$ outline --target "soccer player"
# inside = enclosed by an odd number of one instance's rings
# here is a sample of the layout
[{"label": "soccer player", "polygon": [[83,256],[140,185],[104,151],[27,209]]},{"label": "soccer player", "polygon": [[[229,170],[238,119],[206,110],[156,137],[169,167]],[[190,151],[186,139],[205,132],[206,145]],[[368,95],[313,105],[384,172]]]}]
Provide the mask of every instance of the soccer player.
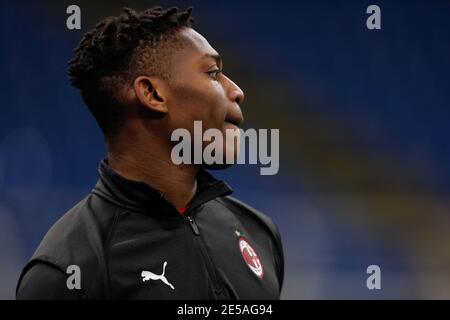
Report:
[{"label": "soccer player", "polygon": [[[172,146],[171,135],[176,128],[185,128],[192,134],[195,120],[202,121],[203,129],[216,128],[225,134],[226,129],[237,129],[243,118],[240,106],[244,98],[242,90],[222,72],[222,60],[206,39],[192,28],[191,8],[183,12],[174,7],[166,10],[157,7],[140,12],[125,8],[121,15],[104,19],[91,31],[85,34],[69,64],[68,73],[72,84],[77,87],[104,134],[108,156],[99,164],[99,180],[91,192],[58,220],[48,232],[21,274],[17,288],[17,299],[278,299],[282,288],[284,268],[283,252],[278,229],[267,216],[229,195],[233,192],[226,182],[217,180],[199,164],[174,164],[171,157]],[[231,151],[224,146],[224,154]]]}]

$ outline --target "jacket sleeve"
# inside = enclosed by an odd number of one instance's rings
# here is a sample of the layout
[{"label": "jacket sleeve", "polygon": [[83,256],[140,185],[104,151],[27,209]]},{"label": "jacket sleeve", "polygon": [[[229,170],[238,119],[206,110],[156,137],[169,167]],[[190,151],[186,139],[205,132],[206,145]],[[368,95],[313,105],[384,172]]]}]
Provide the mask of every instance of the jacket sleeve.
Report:
[{"label": "jacket sleeve", "polygon": [[21,278],[17,288],[16,297],[17,300],[80,300],[81,297],[77,290],[69,290],[66,285],[67,277],[61,270],[46,263],[39,262],[35,264],[29,269],[26,272]]},{"label": "jacket sleeve", "polygon": [[282,289],[284,282],[284,270],[285,266],[284,255],[284,251],[283,247],[280,233],[278,228],[274,223],[273,225],[275,238],[275,242],[278,254],[276,258],[277,258],[278,266],[278,277],[280,285],[280,293]]}]

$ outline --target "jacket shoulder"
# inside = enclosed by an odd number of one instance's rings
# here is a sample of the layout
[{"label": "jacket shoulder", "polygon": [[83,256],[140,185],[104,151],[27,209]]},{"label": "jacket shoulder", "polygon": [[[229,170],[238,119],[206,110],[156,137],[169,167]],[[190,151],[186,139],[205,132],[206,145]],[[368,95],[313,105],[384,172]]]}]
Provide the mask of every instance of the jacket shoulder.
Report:
[{"label": "jacket shoulder", "polygon": [[[43,254],[61,254],[68,250],[71,251],[80,249],[87,250],[99,250],[104,241],[106,231],[109,224],[108,220],[110,217],[103,213],[111,210],[105,210],[105,204],[100,199],[100,201],[90,194],[70,209],[56,221],[46,234],[40,244],[33,257]],[[69,261],[72,256],[64,255]]]},{"label": "jacket shoulder", "polygon": [[[54,267],[65,273],[69,265],[77,265],[83,270],[87,271],[82,278],[83,285],[86,293],[92,297],[97,297],[102,294],[95,291],[93,284],[99,281],[95,278],[99,274],[106,274],[106,256],[107,252],[105,252],[106,243],[117,215],[121,209],[115,207],[99,198],[95,195],[91,193],[66,212],[64,215],[57,220],[43,238],[38,247],[29,261],[22,271],[18,285],[19,285],[25,273],[35,265],[41,263],[45,263]],[[104,287],[105,279],[102,279],[103,284],[99,286]]]},{"label": "jacket shoulder", "polygon": [[271,235],[278,240],[280,237],[279,231],[277,227],[273,221],[266,215],[260,211],[245,203],[231,196],[227,196],[216,199],[221,202],[228,208],[234,212],[238,211],[247,215],[248,215],[257,220],[269,231]]}]

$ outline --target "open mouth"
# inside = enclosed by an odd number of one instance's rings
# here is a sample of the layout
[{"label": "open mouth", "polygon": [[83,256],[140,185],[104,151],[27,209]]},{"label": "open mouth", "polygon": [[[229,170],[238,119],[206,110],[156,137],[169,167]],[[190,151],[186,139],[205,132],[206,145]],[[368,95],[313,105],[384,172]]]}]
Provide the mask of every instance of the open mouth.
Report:
[{"label": "open mouth", "polygon": [[232,121],[230,121],[226,120],[225,122],[227,129],[232,130],[239,130],[239,126],[236,122]]},{"label": "open mouth", "polygon": [[229,123],[233,125],[238,126],[238,124],[236,122],[227,120],[225,122]]}]

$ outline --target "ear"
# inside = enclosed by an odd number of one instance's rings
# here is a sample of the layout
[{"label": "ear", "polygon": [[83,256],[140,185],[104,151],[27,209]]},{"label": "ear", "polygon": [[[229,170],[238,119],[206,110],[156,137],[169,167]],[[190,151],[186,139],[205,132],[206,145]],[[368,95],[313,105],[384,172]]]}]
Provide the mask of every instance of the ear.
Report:
[{"label": "ear", "polygon": [[142,105],[143,106],[151,111],[165,114],[169,111],[166,105],[165,94],[165,86],[163,80],[158,78],[152,77],[140,76],[135,79],[134,84],[134,89],[136,96]]}]

